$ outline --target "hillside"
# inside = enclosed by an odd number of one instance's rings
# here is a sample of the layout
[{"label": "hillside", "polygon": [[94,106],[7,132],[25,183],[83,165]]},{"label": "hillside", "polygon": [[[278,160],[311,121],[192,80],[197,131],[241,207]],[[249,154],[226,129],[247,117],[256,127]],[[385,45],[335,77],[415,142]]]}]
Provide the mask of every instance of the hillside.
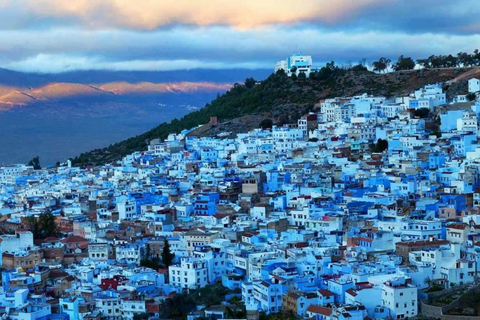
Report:
[{"label": "hillside", "polygon": [[[73,164],[79,166],[99,165],[117,160],[124,156],[133,152],[147,149],[147,143],[156,138],[165,139],[169,133],[177,133],[184,129],[192,128],[209,122],[211,116],[215,116],[224,123],[224,130],[228,131],[231,127],[225,124],[234,123],[239,130],[258,126],[262,119],[271,118],[277,124],[296,121],[302,114],[312,110],[321,99],[339,96],[349,96],[364,93],[391,96],[407,94],[416,89],[430,83],[443,82],[454,79],[473,68],[430,69],[402,71],[382,74],[378,74],[364,70],[345,70],[337,68],[328,69],[324,68],[309,79],[292,79],[282,74],[273,74],[266,79],[255,85],[250,81],[244,85],[235,85],[229,91],[215,99],[200,110],[191,113],[178,120],[174,120],[169,123],[163,123],[149,131],[102,149],[97,149],[83,154],[73,159]],[[242,123],[250,124],[242,128]]]}]

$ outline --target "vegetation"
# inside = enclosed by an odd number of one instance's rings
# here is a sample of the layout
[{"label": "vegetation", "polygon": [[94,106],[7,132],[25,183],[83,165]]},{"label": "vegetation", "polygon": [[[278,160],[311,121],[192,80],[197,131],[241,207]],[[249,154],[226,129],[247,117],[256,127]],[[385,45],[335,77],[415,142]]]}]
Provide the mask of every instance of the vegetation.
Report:
[{"label": "vegetation", "polygon": [[142,266],[156,270],[163,267],[163,266],[159,258],[155,257],[143,257],[145,258],[141,259],[140,264]]},{"label": "vegetation", "polygon": [[181,294],[176,294],[172,297],[164,300],[161,305],[161,311],[160,318],[165,319],[186,319],[187,315],[191,312],[195,310],[196,304],[191,295],[185,293]]},{"label": "vegetation", "polygon": [[387,58],[383,57],[381,57],[378,61],[374,61],[372,64],[373,70],[377,72],[383,72],[388,71],[389,65],[390,67],[391,60]]},{"label": "vegetation", "polygon": [[416,117],[423,118],[421,119],[429,117],[430,111],[428,108],[420,108],[415,110],[414,115]]},{"label": "vegetation", "polygon": [[436,292],[441,291],[445,289],[441,284],[435,282],[431,284],[430,284],[429,288],[425,291],[428,292]]},{"label": "vegetation", "polygon": [[378,139],[376,144],[373,144],[369,147],[371,148],[372,152],[380,153],[388,149],[388,141],[384,139]]},{"label": "vegetation", "polygon": [[417,62],[421,67],[428,68],[450,68],[462,66],[476,66],[480,65],[480,52],[477,48],[472,54],[470,54],[463,52],[459,52],[456,56],[450,55],[431,55],[430,57],[423,59],[418,59]]},{"label": "vegetation", "polygon": [[262,120],[259,125],[259,128],[265,129],[269,129],[272,128],[273,124],[273,121],[272,120],[267,118],[267,119]]},{"label": "vegetation", "polygon": [[398,60],[393,67],[394,70],[396,71],[407,70],[411,70],[415,68],[415,61],[410,57],[405,57],[402,55],[401,55]]},{"label": "vegetation", "polygon": [[476,99],[476,95],[473,93],[468,93],[467,95],[467,99],[470,101],[474,101]]},{"label": "vegetation", "polygon": [[171,265],[173,260],[175,256],[176,255],[172,253],[170,247],[168,240],[165,240],[164,246],[163,249],[161,256],[162,256],[162,261],[166,268],[167,268]]},{"label": "vegetation", "polygon": [[134,314],[133,320],[148,320],[150,317],[148,313],[138,313]]},{"label": "vegetation", "polygon": [[59,235],[58,229],[57,225],[55,221],[55,216],[50,212],[46,212],[41,214],[38,218],[31,216],[27,217],[26,224],[28,225],[29,229],[33,234],[34,239],[43,239],[49,237],[55,237]]},{"label": "vegetation", "polygon": [[268,315],[264,313],[260,313],[259,318],[259,320],[294,320],[301,319],[300,317],[296,315],[292,312],[282,311],[282,312],[274,314],[270,314]]},{"label": "vegetation", "polygon": [[34,170],[40,170],[41,168],[39,156],[35,156],[34,158],[29,161],[27,165],[29,166],[33,166]]},{"label": "vegetation", "polygon": [[[220,304],[225,299],[225,295],[231,293],[231,292],[228,288],[224,287],[219,283],[213,284],[187,293],[185,292],[181,294],[176,294],[162,302],[160,318],[177,319],[184,319],[192,311],[196,309],[196,306],[203,306],[208,307]],[[236,307],[235,310],[229,310],[234,314],[240,315]],[[240,304],[234,301],[232,303],[236,306]]]}]

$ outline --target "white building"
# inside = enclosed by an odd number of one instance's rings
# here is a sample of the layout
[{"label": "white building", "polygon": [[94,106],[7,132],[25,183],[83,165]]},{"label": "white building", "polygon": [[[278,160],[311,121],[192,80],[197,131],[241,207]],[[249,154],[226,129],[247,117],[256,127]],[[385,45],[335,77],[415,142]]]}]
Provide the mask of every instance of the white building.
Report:
[{"label": "white building", "polygon": [[312,63],[313,65],[312,57],[303,55],[301,52],[298,52],[289,57],[285,60],[280,61],[276,63],[275,68],[275,72],[280,70],[284,70],[287,75],[290,76],[294,73],[297,77],[300,73],[304,72],[307,78],[308,78],[312,69]]},{"label": "white building", "polygon": [[122,315],[120,308],[121,304],[120,300],[118,297],[114,297],[103,295],[101,296],[97,296],[95,299],[95,305],[97,309],[98,310],[106,317],[113,319],[120,318]]},{"label": "white building", "polygon": [[141,259],[143,258],[145,252],[145,248],[144,245],[134,244],[127,244],[125,245],[121,245],[116,247],[116,260],[119,261],[125,261],[128,263],[134,263],[139,264]]},{"label": "white building", "polygon": [[117,207],[119,215],[119,220],[123,220],[132,219],[136,218],[137,215],[135,203],[136,202],[127,200],[128,201],[122,202],[117,204]]},{"label": "white building", "polygon": [[15,178],[26,172],[28,170],[33,170],[33,166],[28,166],[21,164],[17,164],[15,165],[11,165],[0,167],[0,183],[14,184],[15,182]]},{"label": "white building", "polygon": [[404,277],[400,277],[386,282],[382,285],[382,305],[390,310],[390,316],[395,319],[411,318],[417,316],[418,312],[417,301],[417,288],[414,286],[408,283]]},{"label": "white building", "polygon": [[[443,93],[441,84],[431,84],[427,85],[420,89],[415,91],[414,96],[418,100],[419,108],[426,108],[435,107],[446,103],[446,93]],[[428,100],[430,103],[427,104]]]},{"label": "white building", "polygon": [[122,315],[122,319],[133,319],[136,313],[137,314],[142,314],[146,313],[146,305],[145,300],[141,299],[128,299],[126,298],[121,300],[120,310]]},{"label": "white building", "polygon": [[476,93],[480,91],[480,80],[476,78],[473,78],[468,81],[468,89],[469,93]]},{"label": "white building", "polygon": [[89,258],[97,260],[101,260],[105,261],[108,260],[109,254],[109,247],[108,243],[90,243],[88,247],[89,257]]},{"label": "white building", "polygon": [[465,133],[468,132],[472,132],[476,133],[477,131],[478,124],[476,115],[467,111],[468,112],[464,112],[462,118],[457,119],[457,131]]},{"label": "white building", "polygon": [[192,289],[205,287],[208,283],[208,276],[207,263],[202,259],[196,259],[191,257],[187,257],[181,259],[180,265],[173,265],[169,267],[169,283],[179,291],[185,288]]},{"label": "white building", "polygon": [[[1,235],[0,238],[1,239],[0,244],[0,254],[3,254],[3,252],[7,252],[12,253],[18,251],[27,251],[33,248],[33,236],[32,232],[28,231],[17,231],[15,235]],[[0,263],[1,266],[1,260]]]}]

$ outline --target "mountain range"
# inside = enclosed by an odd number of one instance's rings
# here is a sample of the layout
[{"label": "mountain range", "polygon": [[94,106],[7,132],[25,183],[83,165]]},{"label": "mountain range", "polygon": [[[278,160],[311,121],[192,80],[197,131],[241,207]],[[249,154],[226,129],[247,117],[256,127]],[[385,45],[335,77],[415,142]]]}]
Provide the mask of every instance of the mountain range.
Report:
[{"label": "mountain range", "polygon": [[[226,70],[205,70],[199,69],[183,71],[146,72],[106,71],[82,71],[54,74],[42,74],[22,73],[4,69],[0,69],[0,110],[7,110],[14,107],[23,106],[39,103],[54,102],[66,100],[70,101],[90,99],[105,101],[124,101],[131,97],[138,101],[141,96],[161,96],[167,94],[187,94],[221,92],[228,90],[235,82],[242,81],[248,76],[252,76],[252,71],[240,69]],[[253,76],[262,79],[269,74],[269,70],[254,70]]]}]

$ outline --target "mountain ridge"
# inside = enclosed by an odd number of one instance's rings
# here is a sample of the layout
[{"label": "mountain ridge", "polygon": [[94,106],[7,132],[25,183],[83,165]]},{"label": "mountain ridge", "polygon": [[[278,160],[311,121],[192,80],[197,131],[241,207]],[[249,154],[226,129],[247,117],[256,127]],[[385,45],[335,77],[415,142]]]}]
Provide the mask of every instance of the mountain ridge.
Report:
[{"label": "mountain ridge", "polygon": [[42,87],[34,88],[27,88],[1,87],[0,94],[0,110],[7,110],[14,107],[24,106],[38,102],[59,101],[66,99],[81,99],[87,97],[101,96],[107,98],[112,96],[125,95],[159,94],[168,93],[183,93],[206,92],[215,92],[228,90],[233,85],[229,83],[195,82],[160,83],[144,82],[136,83],[120,82],[115,83],[95,84],[67,83],[51,83]]}]

